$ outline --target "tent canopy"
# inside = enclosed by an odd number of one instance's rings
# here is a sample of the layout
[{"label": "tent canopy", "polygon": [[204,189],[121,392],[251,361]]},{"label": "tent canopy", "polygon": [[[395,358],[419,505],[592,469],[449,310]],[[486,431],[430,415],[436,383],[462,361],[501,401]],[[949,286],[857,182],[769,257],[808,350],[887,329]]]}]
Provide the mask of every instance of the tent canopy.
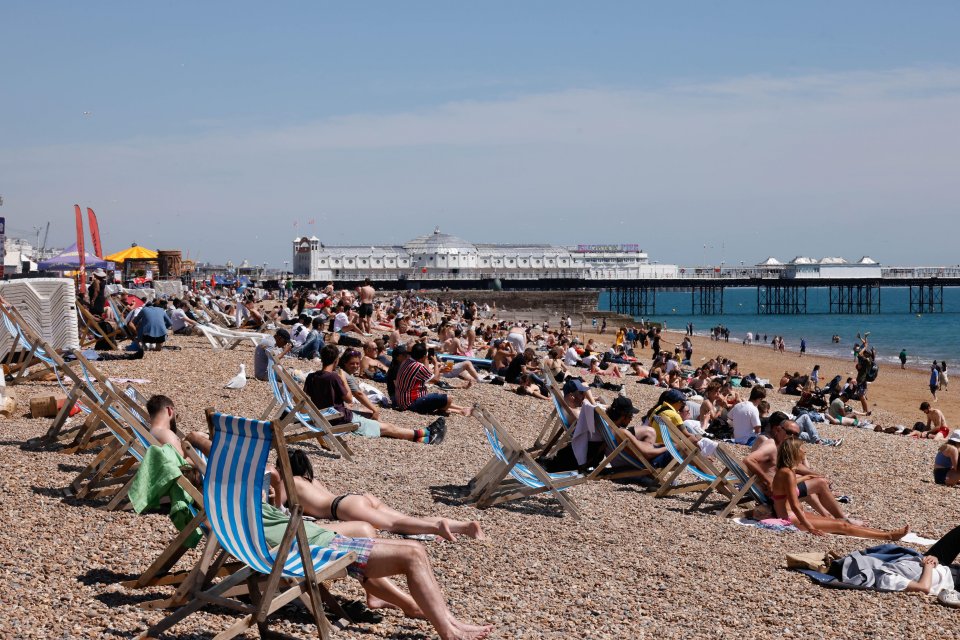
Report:
[{"label": "tent canopy", "polygon": [[[47,260],[41,261],[38,265],[38,269],[44,271],[69,271],[78,270],[80,266],[80,256],[77,249],[77,245],[73,244],[60,254]],[[84,257],[85,267],[88,269],[102,268],[110,270],[114,269],[114,264],[110,261],[106,259],[100,259],[85,252]]]},{"label": "tent canopy", "polygon": [[140,246],[135,243],[129,248],[108,256],[104,259],[118,263],[122,263],[128,260],[153,260],[157,259],[158,255],[157,251],[150,250]]}]

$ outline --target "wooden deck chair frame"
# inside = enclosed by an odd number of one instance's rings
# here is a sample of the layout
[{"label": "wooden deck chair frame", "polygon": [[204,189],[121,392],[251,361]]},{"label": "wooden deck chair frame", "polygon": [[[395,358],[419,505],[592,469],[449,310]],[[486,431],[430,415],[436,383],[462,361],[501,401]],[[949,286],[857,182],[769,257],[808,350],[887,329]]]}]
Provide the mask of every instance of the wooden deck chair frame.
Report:
[{"label": "wooden deck chair frame", "polygon": [[[652,418],[666,445],[671,443],[681,457],[674,456],[677,462],[656,493],[657,498],[678,495],[695,491],[702,491],[714,485],[710,491],[718,491],[727,496],[735,494],[736,490],[730,481],[702,452],[696,444],[690,441],[673,423],[655,414]],[[679,482],[680,474],[686,470],[698,478],[690,482]],[[700,476],[710,476],[709,480]],[[668,437],[671,442],[667,443]]]},{"label": "wooden deck chair frame", "polygon": [[[16,308],[11,305],[0,304],[0,310],[3,314],[3,319],[11,333],[12,341],[10,349],[3,362],[6,373],[11,374],[11,385],[34,378],[46,371],[52,372],[56,375],[55,364],[51,364],[47,359],[53,359],[60,354],[32,329]],[[44,371],[28,374],[28,370],[35,365],[43,366]],[[42,351],[46,357],[40,355]]]},{"label": "wooden deck chair frame", "polygon": [[528,450],[541,456],[549,457],[569,442],[572,427],[568,428],[560,414],[561,410],[565,411],[568,423],[573,424],[576,420],[563,397],[562,390],[549,368],[541,360],[541,370],[544,376],[548,393],[554,403],[550,413],[534,443]]},{"label": "wooden deck chair frame", "polygon": [[[574,472],[559,474],[551,474],[542,468],[528,451],[524,450],[491,413],[479,404],[475,404],[472,413],[488,433],[493,433],[503,454],[503,459],[494,452],[493,457],[470,482],[472,489],[465,502],[474,504],[479,508],[485,508],[498,504],[544,493],[550,493],[568,513],[578,520],[582,517],[579,511],[570,499],[564,494],[564,490],[592,479],[599,473],[599,468],[588,476]],[[525,467],[541,486],[529,486],[513,478],[512,473],[517,466]]]},{"label": "wooden deck chair frame", "polygon": [[233,350],[245,341],[250,340],[256,346],[267,334],[229,329],[214,325],[197,324],[196,327],[211,344],[214,350]]},{"label": "wooden deck chair frame", "polygon": [[[246,565],[213,586],[228,558],[213,532],[206,537],[207,541],[199,561],[176,593],[187,603],[142,633],[139,638],[155,638],[209,603],[241,612],[243,617],[215,637],[219,640],[229,640],[256,626],[261,637],[270,637],[266,618],[298,597],[304,603],[314,619],[322,640],[330,638],[331,627],[324,613],[321,581],[342,576],[347,566],[356,560],[356,553],[350,552],[325,564],[317,571],[310,555],[310,547],[303,522],[303,507],[299,502],[282,427],[272,422],[273,441],[288,499],[290,519],[280,545],[273,551],[276,559],[269,574],[263,575]],[[294,582],[281,576],[295,538],[305,577]],[[251,604],[232,599],[227,596],[245,583]],[[208,410],[208,421],[213,420],[212,410]]]},{"label": "wooden deck chair frame", "polygon": [[[661,468],[654,467],[646,457],[625,434],[625,430],[617,425],[611,420],[602,407],[598,406],[595,409],[595,420],[601,423],[596,426],[600,431],[609,453],[598,466],[602,469],[598,479],[613,479],[643,477],[648,477],[654,480],[658,486],[663,484],[676,464],[676,460],[672,460],[665,467]],[[626,463],[622,466],[613,468],[607,472],[606,467],[619,459]],[[609,439],[603,429],[608,429],[613,438]]]},{"label": "wooden deck chair frame", "polygon": [[81,338],[82,346],[86,347],[96,344],[101,338],[108,344],[111,350],[117,350],[118,346],[114,338],[118,336],[125,337],[125,333],[122,327],[118,326],[107,331],[103,329],[99,319],[83,304],[77,303],[78,316],[81,321],[80,326],[88,333],[87,337]]},{"label": "wooden deck chair frame", "polygon": [[[744,501],[751,501],[756,503],[769,505],[770,501],[759,490],[757,483],[757,476],[747,471],[731,453],[718,443],[717,447],[716,456],[722,467],[717,477],[710,485],[706,487],[691,508],[698,509],[714,491],[720,493],[723,499],[718,516],[726,518],[730,512]],[[717,490],[721,482],[728,472],[737,478],[739,485],[732,495],[728,496]]]},{"label": "wooden deck chair frame", "polygon": [[[335,452],[348,461],[353,461],[353,452],[341,436],[355,431],[359,425],[355,423],[348,423],[340,425],[332,425],[326,415],[316,407],[304,390],[296,382],[288,371],[271,357],[268,366],[272,368],[278,383],[285,386],[290,395],[292,406],[283,406],[275,396],[271,399],[271,403],[261,416],[261,420],[273,419],[288,430],[295,430],[300,426],[302,430],[286,435],[286,441],[292,443],[305,440],[316,439],[318,445],[327,450]],[[308,416],[308,425],[300,416]],[[285,410],[287,415],[281,417]]]}]

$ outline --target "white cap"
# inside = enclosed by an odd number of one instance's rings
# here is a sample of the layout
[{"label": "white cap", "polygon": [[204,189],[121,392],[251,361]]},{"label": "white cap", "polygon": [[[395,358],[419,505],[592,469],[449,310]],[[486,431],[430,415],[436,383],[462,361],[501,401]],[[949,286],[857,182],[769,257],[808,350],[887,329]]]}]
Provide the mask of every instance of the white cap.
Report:
[{"label": "white cap", "polygon": [[948,438],[948,442],[953,442],[960,443],[960,429],[954,429]]}]

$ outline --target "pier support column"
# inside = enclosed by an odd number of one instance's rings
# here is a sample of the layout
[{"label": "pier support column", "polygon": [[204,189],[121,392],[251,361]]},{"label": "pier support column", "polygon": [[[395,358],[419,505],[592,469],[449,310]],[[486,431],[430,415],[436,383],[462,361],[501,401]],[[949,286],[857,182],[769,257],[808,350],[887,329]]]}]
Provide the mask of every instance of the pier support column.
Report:
[{"label": "pier support column", "polygon": [[910,285],[909,290],[909,309],[910,313],[934,313],[943,312],[943,285],[937,284],[921,284],[919,285]]},{"label": "pier support column", "polygon": [[723,315],[723,297],[724,291],[722,286],[695,286],[691,288],[692,296],[692,313],[695,315]]},{"label": "pier support column", "polygon": [[798,315],[807,313],[807,285],[791,284],[762,284],[757,287],[757,315]]},{"label": "pier support column", "polygon": [[880,313],[880,286],[876,283],[869,283],[861,284],[839,284],[830,286],[830,305],[829,310],[831,314],[869,314]]},{"label": "pier support column", "polygon": [[641,286],[635,287],[617,287],[610,290],[610,309],[615,312],[633,316],[645,316],[656,315],[656,288]]}]

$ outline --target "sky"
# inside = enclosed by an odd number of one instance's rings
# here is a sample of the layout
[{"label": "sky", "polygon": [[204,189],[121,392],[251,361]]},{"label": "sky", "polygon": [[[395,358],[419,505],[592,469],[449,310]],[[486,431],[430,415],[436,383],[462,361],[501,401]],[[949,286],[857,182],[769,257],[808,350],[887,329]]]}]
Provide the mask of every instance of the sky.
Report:
[{"label": "sky", "polygon": [[274,269],[291,259],[293,237],[314,234],[327,244],[401,244],[436,227],[475,242],[638,243],[658,262],[688,265],[756,263],[770,256],[869,256],[890,265],[940,265],[960,263],[952,240],[960,230],[960,162],[960,2],[937,2],[580,2],[546,1],[463,3],[459,2],[56,2],[0,4],[0,192],[8,235],[35,238],[34,228],[50,223],[50,245],[75,242],[74,203],[96,210],[107,253],[138,243],[156,249],[178,249],[200,261],[268,263]]}]

